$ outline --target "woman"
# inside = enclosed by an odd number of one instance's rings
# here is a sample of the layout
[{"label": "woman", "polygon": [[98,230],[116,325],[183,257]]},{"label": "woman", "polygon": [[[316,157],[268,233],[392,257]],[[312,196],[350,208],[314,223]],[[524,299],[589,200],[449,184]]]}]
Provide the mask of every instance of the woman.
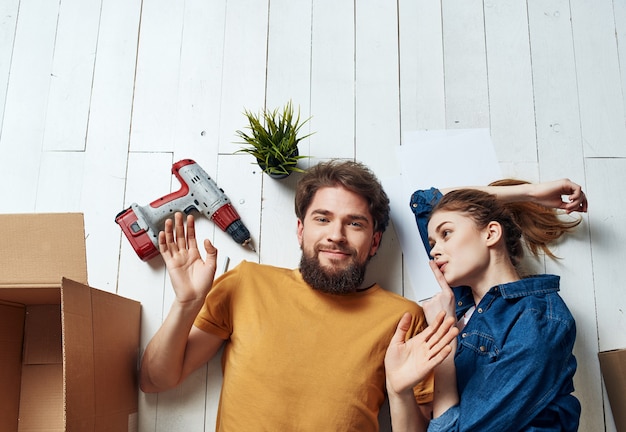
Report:
[{"label": "woman", "polygon": [[[576,361],[572,353],[576,332],[574,320],[559,294],[559,277],[550,274],[523,278],[517,267],[524,255],[523,241],[534,256],[541,250],[554,258],[547,245],[580,224],[580,219],[565,221],[558,217],[556,210],[587,212],[587,200],[579,185],[566,180],[535,184],[504,180],[486,187],[416,191],[410,201],[422,238],[430,250],[431,266],[442,291],[423,305],[428,321],[442,310],[458,319],[459,334],[456,341],[455,355],[447,357],[435,370],[435,392],[432,418],[428,431],[575,431],[578,427],[581,405],[572,394]],[[408,341],[404,354],[396,347],[388,351],[386,361],[387,384],[394,430],[423,430],[424,419],[409,396],[411,387],[422,375],[407,367],[408,353],[418,347]],[[569,197],[564,203],[562,195]]]}]

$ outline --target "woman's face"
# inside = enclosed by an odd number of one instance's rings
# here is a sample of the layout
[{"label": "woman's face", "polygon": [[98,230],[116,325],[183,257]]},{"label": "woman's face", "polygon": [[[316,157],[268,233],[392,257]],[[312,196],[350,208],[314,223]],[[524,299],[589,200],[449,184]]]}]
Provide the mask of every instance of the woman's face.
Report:
[{"label": "woman's face", "polygon": [[476,286],[485,273],[489,262],[489,250],[487,246],[488,229],[479,230],[471,217],[464,213],[441,210],[432,215],[428,225],[429,242],[432,248],[430,254],[439,267],[449,285],[453,286]]}]

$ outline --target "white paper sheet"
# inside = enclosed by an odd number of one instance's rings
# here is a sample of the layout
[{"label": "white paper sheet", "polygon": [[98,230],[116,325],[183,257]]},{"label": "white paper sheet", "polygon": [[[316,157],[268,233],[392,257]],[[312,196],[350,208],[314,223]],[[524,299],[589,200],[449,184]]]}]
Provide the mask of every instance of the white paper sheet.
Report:
[{"label": "white paper sheet", "polygon": [[438,292],[439,288],[428,265],[428,257],[419,235],[414,216],[409,205],[411,194],[418,189],[426,189],[433,186],[438,188],[460,186],[485,185],[501,177],[501,172],[488,129],[457,129],[459,130],[414,131],[404,133],[402,143],[397,152],[400,169],[399,175],[381,179],[390,200],[392,222],[396,231],[404,255],[408,285],[405,288],[405,296],[417,301],[425,300]]}]

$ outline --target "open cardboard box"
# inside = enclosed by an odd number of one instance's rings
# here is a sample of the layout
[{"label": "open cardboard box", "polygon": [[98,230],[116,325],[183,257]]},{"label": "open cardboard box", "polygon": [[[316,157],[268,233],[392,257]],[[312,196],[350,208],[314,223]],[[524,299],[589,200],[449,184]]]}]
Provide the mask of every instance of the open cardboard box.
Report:
[{"label": "open cardboard box", "polygon": [[0,251],[0,390],[0,430],[5,432],[20,431],[137,431],[138,402],[137,366],[139,346],[140,306],[138,302],[87,286],[87,274],[83,215],[74,213],[0,215],[0,237],[3,243]]},{"label": "open cardboard box", "polygon": [[600,365],[614,420],[617,432],[626,432],[626,349],[616,349],[598,353]]}]

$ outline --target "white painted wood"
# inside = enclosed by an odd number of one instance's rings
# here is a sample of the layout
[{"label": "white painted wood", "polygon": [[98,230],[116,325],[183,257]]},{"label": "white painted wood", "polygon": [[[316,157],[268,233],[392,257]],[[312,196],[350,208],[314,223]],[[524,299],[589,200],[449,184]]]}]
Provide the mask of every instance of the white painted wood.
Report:
[{"label": "white painted wood", "polygon": [[317,159],[340,158],[354,158],[355,111],[354,88],[355,72],[354,58],[355,54],[354,39],[355,30],[354,23],[354,2],[330,0],[317,0],[313,2],[312,16],[311,79],[310,89],[311,97],[311,130],[316,132],[310,139],[311,147],[310,153]]},{"label": "white painted wood", "polygon": [[576,68],[581,115],[581,126],[586,157],[626,157],[626,151],[626,126],[624,122],[624,106],[621,92],[615,90],[620,88],[620,73],[615,33],[615,19],[613,13],[613,0],[599,0],[593,3],[583,0],[571,1],[572,28],[576,57]]},{"label": "white painted wood", "polygon": [[[355,155],[356,159],[368,165],[377,175],[385,177],[397,172],[395,148],[400,144],[400,136],[399,110],[400,106],[399,89],[398,26],[397,5],[393,3],[380,3],[362,2],[356,4],[356,54],[355,58],[356,72],[356,108]],[[378,28],[377,32],[372,32],[371,28]]]},{"label": "white painted wood", "polygon": [[482,7],[482,0],[450,0],[442,3],[444,70],[446,101],[446,127],[451,129],[456,128],[480,128],[489,127],[489,108],[485,40],[484,19]]},{"label": "white painted wood", "polygon": [[137,67],[132,119],[131,140],[131,150],[136,151],[171,151],[173,147],[173,129],[176,118],[177,97],[181,56],[181,41],[183,30],[183,14],[184,2],[171,3],[163,0],[152,0],[142,4],[141,13],[141,28],[137,56]]},{"label": "white painted wood", "polygon": [[[55,38],[58,3],[42,0],[28,0],[20,2],[19,15],[14,42],[0,143],[0,154],[10,154],[18,148],[18,158],[10,159],[11,163],[5,163],[0,171],[0,182],[3,186],[3,201],[1,211],[33,212],[35,208],[38,180],[38,172],[41,160],[41,147],[50,79],[51,65]],[[10,187],[18,183],[19,187]]]},{"label": "white painted wood", "polygon": [[527,7],[526,2],[503,2],[488,0],[484,2],[485,32],[489,86],[489,111],[492,141],[500,161],[533,162],[537,159],[530,48],[528,30]]},{"label": "white painted wood", "polygon": [[7,89],[9,78],[9,73],[13,49],[19,4],[19,0],[5,0],[0,5],[0,137],[2,129],[2,120],[4,116],[5,103],[7,94]]},{"label": "white painted wood", "polygon": [[[271,2],[269,13],[267,76],[267,107],[271,109],[284,106],[291,99],[295,110],[299,107],[304,120],[309,117],[311,66],[311,40],[312,0],[295,2],[288,0],[277,0]],[[307,133],[308,128],[304,127],[302,132]]]},{"label": "white painted wood", "polygon": [[220,106],[223,59],[225,2],[208,2],[200,0],[184,1],[182,37],[178,88],[176,92],[177,102],[175,123],[173,136],[176,160],[187,158],[195,159],[208,173],[215,172],[217,165],[217,154],[220,119]]},{"label": "white painted wood", "polygon": [[49,94],[43,144],[44,150],[84,150],[86,137],[97,44],[102,0],[65,0],[60,4]]},{"label": "white painted wood", "polygon": [[247,126],[247,121],[243,113],[245,109],[254,112],[259,112],[265,107],[266,99],[266,67],[268,20],[268,2],[261,2],[253,0],[237,0],[226,2],[225,32],[220,115],[220,128],[218,137],[219,153],[233,153],[241,146],[233,143],[239,141],[235,132]]},{"label": "white painted wood", "polygon": [[[617,42],[618,56],[621,85],[623,89],[626,85],[626,2],[618,1],[613,3],[613,9],[615,21],[615,30]],[[623,103],[626,107],[626,95],[622,94]]]},{"label": "white painted wood", "polygon": [[43,152],[39,172],[39,184],[37,189],[36,212],[84,212],[81,202],[82,183],[75,180],[83,178],[85,153],[75,152]]},{"label": "white painted wood", "polygon": [[580,113],[577,92],[577,83],[574,44],[572,37],[568,2],[563,0],[539,1],[528,2],[529,25],[533,68],[533,78],[538,148],[538,160],[540,164],[546,163],[550,168],[549,174],[553,176],[573,176],[570,165],[561,162],[566,158],[578,161],[579,182],[583,181],[580,170],[582,166],[583,148],[580,132]]},{"label": "white painted wood", "polygon": [[400,96],[401,130],[413,130],[424,129],[439,130],[445,128],[445,101],[441,5],[439,0],[414,1],[410,0],[399,0],[398,5],[400,68]]}]

